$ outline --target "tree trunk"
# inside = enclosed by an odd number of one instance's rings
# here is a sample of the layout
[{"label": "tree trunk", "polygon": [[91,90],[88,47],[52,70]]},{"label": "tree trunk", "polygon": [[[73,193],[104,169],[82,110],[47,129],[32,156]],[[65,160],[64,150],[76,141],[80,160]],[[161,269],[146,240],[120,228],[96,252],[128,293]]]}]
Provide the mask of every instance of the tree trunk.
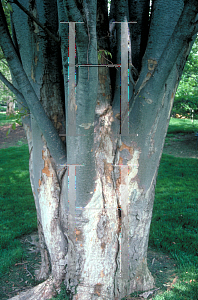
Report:
[{"label": "tree trunk", "polygon": [[7,116],[13,114],[15,114],[15,104],[12,98],[10,97],[8,97],[7,104],[6,114]]}]

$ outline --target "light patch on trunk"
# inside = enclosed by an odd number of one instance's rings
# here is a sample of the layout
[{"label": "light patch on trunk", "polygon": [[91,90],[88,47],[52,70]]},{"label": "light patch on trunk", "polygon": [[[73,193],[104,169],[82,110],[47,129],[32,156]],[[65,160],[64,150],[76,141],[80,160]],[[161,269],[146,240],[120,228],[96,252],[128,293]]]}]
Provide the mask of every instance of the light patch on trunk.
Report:
[{"label": "light patch on trunk", "polygon": [[158,109],[157,115],[154,122],[148,135],[146,139],[146,146],[149,146],[149,155],[148,155],[149,157],[155,153],[157,149],[155,146],[155,134],[157,130],[159,121],[160,119],[160,110]]},{"label": "light patch on trunk", "polygon": [[148,69],[149,71],[153,71],[155,69],[157,65],[157,61],[153,59],[148,59]]},{"label": "light patch on trunk", "polygon": [[44,168],[42,169],[42,173],[47,175],[49,178],[50,176],[53,177],[53,173],[50,173],[50,169],[49,168],[50,164],[50,160],[46,157],[45,158],[44,151],[42,151],[42,157],[44,160]]},{"label": "light patch on trunk", "polygon": [[139,190],[139,188],[137,180],[134,180],[137,175],[138,175],[139,165],[139,161],[140,153],[142,153],[138,150],[135,150],[133,155],[132,159],[128,161],[129,170],[128,174],[129,190],[129,199],[131,195],[133,191],[134,190]]},{"label": "light patch on trunk", "polygon": [[170,105],[170,109],[168,114],[168,118],[169,118],[171,113],[174,100],[175,96],[175,91],[174,91],[171,96],[171,101],[170,99],[171,104]]},{"label": "light patch on trunk", "polygon": [[145,100],[148,104],[152,104],[153,102],[153,100],[148,98],[145,98]]},{"label": "light patch on trunk", "polygon": [[52,275],[59,280],[63,280],[62,279],[64,275],[66,248],[66,242],[60,226],[59,217],[58,219],[59,211],[58,212],[59,206],[60,189],[58,180],[54,169],[50,160],[50,156],[49,152],[46,147],[42,152],[42,157],[44,160],[44,168],[42,171],[42,183],[39,188],[38,191],[39,204],[41,216],[41,220],[46,243],[50,256],[52,271]]},{"label": "light patch on trunk", "polygon": [[[36,34],[39,33],[40,29],[39,31],[39,27],[36,22],[33,21],[34,29],[35,27],[34,31]],[[35,18],[37,18],[37,12],[36,8],[33,8],[32,13]]]},{"label": "light patch on trunk", "polygon": [[81,230],[84,237],[84,241],[76,245],[83,258],[83,262],[81,266],[81,272],[80,283],[77,287],[77,295],[74,295],[74,299],[89,300],[93,299],[94,295],[100,297],[96,299],[101,299],[105,296],[109,299],[113,299],[114,273],[115,275],[116,266],[115,261],[118,248],[118,241],[116,232],[117,228],[116,224],[117,222],[117,202],[115,193],[107,195],[108,191],[105,192],[106,196],[105,198],[110,201],[107,210],[103,208],[104,203],[102,193],[102,185],[99,177],[96,182],[96,188],[91,200],[83,211],[83,219],[88,220]]},{"label": "light patch on trunk", "polygon": [[38,57],[39,56],[35,56],[34,62],[35,60],[35,65],[37,65]]},{"label": "light patch on trunk", "polygon": [[94,122],[92,123],[83,123],[78,126],[82,127],[87,130],[88,129],[92,126],[94,126]]},{"label": "light patch on trunk", "polygon": [[33,67],[32,65],[31,72],[31,77],[34,82],[35,82],[35,76]]},{"label": "light patch on trunk", "polygon": [[149,80],[150,79],[152,74],[149,72],[148,72],[141,85],[137,92],[137,96]]},{"label": "light patch on trunk", "polygon": [[124,149],[128,150],[131,155],[133,155],[133,148],[128,146],[122,142],[122,144],[119,150],[120,151],[122,151]]}]

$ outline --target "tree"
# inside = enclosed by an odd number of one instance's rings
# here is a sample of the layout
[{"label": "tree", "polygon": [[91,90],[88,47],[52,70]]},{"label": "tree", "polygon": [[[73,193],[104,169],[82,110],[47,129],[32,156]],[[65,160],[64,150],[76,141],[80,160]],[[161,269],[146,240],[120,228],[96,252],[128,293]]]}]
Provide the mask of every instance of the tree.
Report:
[{"label": "tree", "polygon": [[[12,92],[8,89],[6,85],[1,82],[0,83],[0,98],[1,104],[6,104],[7,101],[7,109],[6,114],[10,114],[15,113],[14,108],[15,103],[14,102],[13,96],[14,96]],[[0,51],[0,69],[4,76],[10,80],[11,80],[11,78],[9,68],[3,55],[2,51]]]},{"label": "tree", "polygon": [[174,115],[178,114],[182,116],[182,117],[193,118],[197,119],[198,115],[197,116],[198,110],[197,98],[198,96],[197,81],[196,77],[198,72],[198,62],[197,58],[198,50],[198,39],[197,37],[193,45],[192,49],[185,66],[179,86],[177,90],[173,107],[172,114]]},{"label": "tree", "polygon": [[[50,0],[22,1],[13,0],[11,17],[12,37],[9,35],[2,7],[0,11],[0,44],[9,65],[13,79],[13,86],[9,86],[17,95],[19,104],[28,112],[23,121],[28,140],[30,155],[30,176],[37,214],[42,263],[38,278],[44,282],[22,295],[20,299],[49,299],[59,288],[63,281],[71,299],[120,299],[136,290],[145,290],[153,287],[154,280],[147,266],[147,249],[157,173],[175,93],[187,58],[198,28],[197,20],[198,4],[197,0],[185,1],[154,0],[150,8],[150,1],[122,1],[112,0],[110,9],[111,31],[109,36],[108,13],[107,0],[97,1]],[[121,90],[122,100],[127,87],[128,70],[126,66],[127,60],[122,54],[127,48],[126,42],[128,35],[126,21],[136,21],[136,24],[129,24],[131,58],[130,71],[129,111],[126,102],[120,104],[120,67],[107,68],[95,66],[76,67],[77,86],[76,91],[72,81],[75,75],[71,65],[74,60],[74,45],[71,38],[76,30],[76,64],[80,65],[104,63],[111,64],[110,52],[114,64],[122,64],[121,73]],[[84,22],[74,25],[70,24],[70,32],[67,24],[59,22]],[[68,42],[70,47],[70,67],[68,73]],[[125,24],[113,23],[112,19]],[[18,295],[12,299],[19,299]]]},{"label": "tree", "polygon": [[[1,103],[5,104],[7,101],[7,108],[6,113],[7,115],[14,114],[15,114],[14,107],[15,109],[14,95],[7,87],[6,85],[1,82],[0,83],[0,99]],[[8,65],[2,51],[2,49],[0,49],[0,70],[6,78],[10,81],[11,81],[11,77]],[[7,20],[7,22],[9,30],[11,29],[10,26],[9,11],[8,7],[4,5],[4,9]],[[9,7],[9,4],[8,5]]]}]

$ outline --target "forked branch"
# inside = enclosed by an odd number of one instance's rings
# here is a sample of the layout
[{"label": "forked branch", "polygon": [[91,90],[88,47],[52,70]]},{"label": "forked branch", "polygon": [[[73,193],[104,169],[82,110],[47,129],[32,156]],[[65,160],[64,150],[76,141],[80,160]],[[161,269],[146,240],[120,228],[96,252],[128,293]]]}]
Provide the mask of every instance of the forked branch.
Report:
[{"label": "forked branch", "polygon": [[52,38],[55,42],[59,43],[60,42],[59,38],[55,36],[52,32],[48,30],[46,26],[45,26],[36,18],[35,18],[33,14],[28,11],[25,7],[18,2],[18,0],[12,0],[14,1],[10,1],[10,2],[15,4],[30,17],[30,19],[36,23],[38,25],[46,32],[48,36]]}]

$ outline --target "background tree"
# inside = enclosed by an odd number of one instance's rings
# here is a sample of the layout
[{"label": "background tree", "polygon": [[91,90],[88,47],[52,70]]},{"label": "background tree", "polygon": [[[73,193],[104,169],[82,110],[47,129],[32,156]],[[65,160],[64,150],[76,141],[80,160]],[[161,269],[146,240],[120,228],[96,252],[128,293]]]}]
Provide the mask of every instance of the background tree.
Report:
[{"label": "background tree", "polygon": [[175,99],[173,107],[172,114],[174,117],[177,113],[178,114],[182,117],[198,119],[198,83],[197,79],[198,69],[198,41],[197,37],[194,43],[190,54],[186,63],[178,89],[176,93]]},{"label": "background tree", "polygon": [[[1,82],[0,83],[0,104],[6,105],[7,103],[7,109],[6,113],[7,115],[15,113],[14,109],[15,105],[14,100],[14,94],[10,91],[6,85]],[[0,70],[3,75],[10,81],[11,81],[11,77],[8,65],[2,52],[1,50],[0,55]]]},{"label": "background tree", "polygon": [[[8,115],[13,114],[16,112],[14,111],[15,105],[15,101],[14,103],[15,98],[13,93],[8,89],[6,85],[1,82],[0,83],[0,98],[1,104],[7,104],[7,108],[6,113]],[[0,70],[3,75],[10,81],[11,81],[11,77],[9,68],[3,53],[1,48],[0,50]],[[3,2],[4,11],[6,18],[8,26],[9,31],[11,32],[10,16],[10,12],[11,8],[10,4],[8,3]]]},{"label": "background tree", "polygon": [[[129,124],[129,136],[122,131],[128,123],[128,109],[120,111],[120,68],[116,69],[110,73],[108,68],[98,67],[77,67],[76,99],[74,96],[74,86],[68,86],[68,26],[59,22],[85,22],[76,25],[76,63],[81,64],[98,64],[97,46],[100,51],[99,62],[108,61],[105,53],[112,52],[112,62],[119,64],[122,39],[128,36],[127,30],[121,33],[120,23],[115,25],[114,41],[109,41],[108,16],[108,4],[106,0],[100,1],[46,0],[22,1],[13,0],[11,17],[12,37],[10,36],[2,5],[0,9],[0,44],[11,70],[14,86],[1,77],[17,95],[19,105],[29,113],[22,120],[27,136],[30,154],[30,176],[37,214],[42,263],[38,279],[45,281],[29,291],[12,299],[49,299],[59,288],[63,281],[71,299],[120,299],[136,290],[145,290],[153,287],[153,279],[147,267],[147,249],[157,173],[175,93],[188,55],[198,28],[197,19],[198,1],[168,0],[154,0],[149,8],[150,0],[111,1],[110,17],[118,22],[137,21],[137,24],[129,25],[131,54],[130,79]],[[76,125],[76,130],[71,135],[70,122]],[[127,68],[122,73],[127,79]],[[66,138],[61,136],[66,132]],[[74,180],[76,174],[76,189]]]}]

